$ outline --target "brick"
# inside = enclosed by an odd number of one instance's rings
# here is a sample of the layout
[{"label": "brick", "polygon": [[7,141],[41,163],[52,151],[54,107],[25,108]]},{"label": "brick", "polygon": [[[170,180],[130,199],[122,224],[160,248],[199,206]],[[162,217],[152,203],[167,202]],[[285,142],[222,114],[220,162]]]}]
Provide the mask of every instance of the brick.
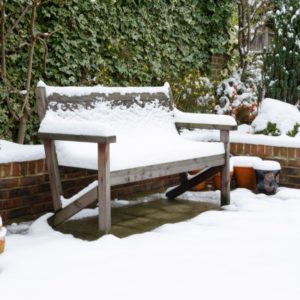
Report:
[{"label": "brick", "polygon": [[28,162],[22,162],[19,164],[20,170],[20,175],[23,176],[27,175],[28,169]]},{"label": "brick", "polygon": [[258,154],[257,149],[257,145],[251,144],[250,147],[250,154],[254,156],[257,156],[257,152]]},{"label": "brick", "polygon": [[5,199],[9,198],[9,191],[11,190],[7,189],[4,189],[0,190],[0,199]]},{"label": "brick", "polygon": [[2,178],[4,179],[0,179],[0,189],[4,189],[13,188],[17,187],[19,184],[19,178]]},{"label": "brick", "polygon": [[237,143],[237,153],[239,154],[243,154],[244,152],[244,144],[243,143],[239,143],[238,145]]},{"label": "brick", "polygon": [[288,155],[288,159],[291,160],[295,160],[296,158],[296,149],[294,148],[287,148]]},{"label": "brick", "polygon": [[264,146],[264,156],[268,158],[272,158],[273,156],[273,151],[274,147],[272,146]]},{"label": "brick", "polygon": [[300,182],[300,177],[298,176],[289,176],[288,179],[288,183],[291,184],[297,185],[299,188]]},{"label": "brick", "polygon": [[30,207],[19,207],[21,208],[12,209],[8,210],[8,213],[7,217],[8,219],[12,219],[21,217],[30,215]]},{"label": "brick", "polygon": [[284,147],[280,147],[280,157],[283,159],[287,159],[288,157],[288,153],[287,149],[289,148]]},{"label": "brick", "polygon": [[44,159],[40,159],[42,160],[38,160],[37,163],[37,172],[38,174],[43,173],[47,172],[46,171],[46,163]]},{"label": "brick", "polygon": [[46,182],[46,180],[45,175],[36,175],[34,176],[26,176],[20,177],[19,182],[20,180],[20,186],[24,186],[37,185],[41,184],[45,182]]},{"label": "brick", "polygon": [[6,164],[1,164],[0,167],[0,176],[1,178],[10,177],[11,175],[12,164],[10,163],[4,163]]},{"label": "brick", "polygon": [[281,156],[280,151],[280,147],[273,147],[273,153],[274,157],[280,157]]},{"label": "brick", "polygon": [[20,164],[18,162],[14,162],[12,165],[12,176],[16,177],[20,176]]},{"label": "brick", "polygon": [[300,168],[292,167],[285,167],[282,171],[282,172],[280,173],[285,174],[289,176],[290,175],[297,175],[295,176],[299,175],[300,177]]},{"label": "brick", "polygon": [[28,175],[31,175],[36,174],[37,166],[37,161],[29,161],[28,164]]},{"label": "brick", "polygon": [[43,202],[45,203],[40,203],[36,205],[31,206],[30,213],[35,215],[38,214],[44,213],[47,212],[53,212],[53,207],[51,202]]},{"label": "brick", "polygon": [[264,157],[264,145],[257,145],[257,155],[260,157]]},{"label": "brick", "polygon": [[238,144],[237,143],[233,143],[230,147],[231,147],[231,152],[233,152],[236,156],[237,152],[237,146]]},{"label": "brick", "polygon": [[245,144],[244,149],[244,154],[246,155],[250,155],[251,149],[249,148],[251,148],[249,144]]},{"label": "brick", "polygon": [[300,148],[297,148],[296,151],[296,158],[299,159],[300,159]]}]

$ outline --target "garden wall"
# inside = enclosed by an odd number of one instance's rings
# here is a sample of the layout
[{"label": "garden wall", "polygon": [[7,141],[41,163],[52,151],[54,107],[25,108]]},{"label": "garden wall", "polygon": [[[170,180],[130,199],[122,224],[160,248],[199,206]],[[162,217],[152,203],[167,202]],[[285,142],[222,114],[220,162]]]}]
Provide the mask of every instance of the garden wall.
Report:
[{"label": "garden wall", "polygon": [[[34,217],[46,212],[52,211],[51,195],[50,194],[49,181],[44,160],[36,160],[38,161],[18,162],[14,163],[0,164],[0,213],[4,221],[12,220],[21,217]],[[279,147],[260,145],[254,145],[239,143],[231,143],[231,153],[234,155],[246,155],[259,156],[265,159],[270,159],[278,161],[282,167],[282,171],[280,177],[280,185],[288,187],[300,188],[300,148],[295,148]],[[155,192],[164,191],[168,186],[177,185],[180,181],[180,175],[168,176],[157,179],[153,179],[135,183],[112,187],[112,199],[126,197],[146,193],[151,191]],[[97,178],[95,172],[76,169],[74,168],[61,168],[61,174],[63,186],[64,196],[69,197]]]}]

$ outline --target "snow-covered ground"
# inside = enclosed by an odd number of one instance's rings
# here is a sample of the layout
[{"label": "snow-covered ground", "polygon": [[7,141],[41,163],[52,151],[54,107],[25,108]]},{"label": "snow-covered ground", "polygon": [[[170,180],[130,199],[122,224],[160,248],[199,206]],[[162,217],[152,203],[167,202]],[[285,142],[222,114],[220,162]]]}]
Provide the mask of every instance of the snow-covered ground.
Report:
[{"label": "snow-covered ground", "polygon": [[[253,300],[296,300],[300,299],[300,258],[300,190],[281,188],[275,196],[256,195],[247,190],[239,189],[232,192],[232,204],[223,211],[212,211],[204,213],[190,220],[175,224],[166,224],[153,231],[120,239],[110,235],[105,236],[94,242],[86,242],[52,230],[46,223],[47,214],[31,225],[28,232],[20,225],[20,230],[24,234],[17,234],[16,226],[6,238],[7,249],[0,257],[0,291],[1,299],[17,300],[78,299],[131,299],[166,299]],[[203,199],[203,193],[188,193],[183,196],[191,200]],[[209,199],[210,195],[206,193],[204,198]],[[215,199],[214,192],[211,200]]]}]

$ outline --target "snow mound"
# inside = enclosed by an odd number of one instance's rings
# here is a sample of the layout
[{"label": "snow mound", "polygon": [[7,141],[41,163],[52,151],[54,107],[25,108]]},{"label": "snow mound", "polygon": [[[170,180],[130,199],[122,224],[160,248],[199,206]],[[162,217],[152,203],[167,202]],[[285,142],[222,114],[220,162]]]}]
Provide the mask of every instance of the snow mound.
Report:
[{"label": "snow mound", "polygon": [[257,117],[256,117],[252,123],[255,132],[260,131],[266,129],[268,122],[276,123],[278,129],[280,130],[281,134],[286,134],[293,129],[294,125],[298,123],[300,124],[300,113],[296,106],[278,100],[267,98],[263,100]]},{"label": "snow mound", "polygon": [[254,156],[234,156],[236,157],[232,157],[231,160],[234,167],[253,167],[254,165],[254,164],[262,162],[261,158]]},{"label": "snow mound", "polygon": [[43,145],[22,145],[3,140],[0,140],[0,163],[18,162],[27,161],[42,159],[45,157]]},{"label": "snow mound", "polygon": [[267,171],[277,171],[281,169],[280,163],[276,162],[277,161],[264,160],[253,164],[254,169],[258,170]]}]

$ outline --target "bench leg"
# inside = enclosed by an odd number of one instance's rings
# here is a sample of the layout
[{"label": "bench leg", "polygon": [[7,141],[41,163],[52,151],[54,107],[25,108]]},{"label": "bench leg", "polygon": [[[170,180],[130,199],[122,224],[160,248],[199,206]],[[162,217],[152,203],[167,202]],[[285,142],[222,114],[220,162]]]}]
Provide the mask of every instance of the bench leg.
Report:
[{"label": "bench leg", "polygon": [[99,231],[106,234],[110,233],[111,229],[111,214],[110,191],[110,173],[109,144],[98,144],[98,194],[99,216]]},{"label": "bench leg", "polygon": [[229,135],[229,131],[227,130],[221,130],[220,135],[221,142],[225,143],[224,144],[225,150],[225,162],[223,168],[222,166],[221,175],[221,206],[230,204],[230,165],[229,158],[230,152]]},{"label": "bench leg", "polygon": [[60,176],[57,159],[54,141],[52,140],[44,140],[44,146],[46,157],[47,168],[49,177],[53,207],[55,212],[60,210],[62,207],[61,199],[60,198],[62,194],[62,189]]}]

